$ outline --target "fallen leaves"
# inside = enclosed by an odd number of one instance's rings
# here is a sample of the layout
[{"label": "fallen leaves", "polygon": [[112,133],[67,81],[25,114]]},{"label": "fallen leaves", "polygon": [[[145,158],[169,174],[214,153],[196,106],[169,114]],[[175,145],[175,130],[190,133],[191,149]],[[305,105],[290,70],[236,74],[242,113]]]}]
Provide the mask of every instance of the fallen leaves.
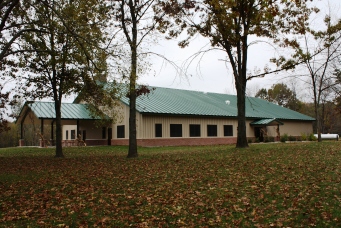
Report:
[{"label": "fallen leaves", "polygon": [[314,143],[307,145],[285,145],[281,144],[265,145],[256,145],[243,151],[227,146],[206,147],[140,148],[140,159],[126,160],[126,147],[107,147],[69,148],[65,149],[66,159],[53,159],[53,150],[43,149],[21,149],[20,155],[8,152],[0,153],[0,221],[4,226],[59,227],[171,227],[219,226],[232,227],[292,227],[323,226],[336,227],[341,225],[341,196],[341,177],[340,168],[341,154],[338,142],[330,142],[322,144]]}]

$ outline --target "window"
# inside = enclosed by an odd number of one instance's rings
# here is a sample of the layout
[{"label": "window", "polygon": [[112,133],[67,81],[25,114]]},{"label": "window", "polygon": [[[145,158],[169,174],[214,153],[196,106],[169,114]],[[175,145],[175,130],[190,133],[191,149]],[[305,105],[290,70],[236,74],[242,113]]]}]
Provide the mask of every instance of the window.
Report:
[{"label": "window", "polygon": [[106,127],[102,127],[102,139],[106,139]]},{"label": "window", "polygon": [[155,137],[162,137],[162,124],[155,124]]},{"label": "window", "polygon": [[201,134],[200,129],[200,125],[196,124],[191,124],[189,125],[190,129],[190,137],[199,137],[201,136],[200,132]]},{"label": "window", "polygon": [[233,126],[231,125],[224,125],[224,136],[233,136]]},{"label": "window", "polygon": [[119,125],[121,126],[117,126],[117,138],[125,138],[125,126],[123,125]]},{"label": "window", "polygon": [[82,137],[83,135],[82,140],[85,141],[86,139],[86,130],[83,130],[83,134]]},{"label": "window", "polygon": [[66,140],[68,140],[68,135],[69,137],[68,133],[69,133],[67,129],[66,131]]},{"label": "window", "polygon": [[76,131],[75,130],[71,130],[71,139],[75,139]]},{"label": "window", "polygon": [[170,124],[170,137],[182,137],[182,124]]},{"label": "window", "polygon": [[207,136],[212,137],[216,137],[217,135],[217,125],[207,125]]}]

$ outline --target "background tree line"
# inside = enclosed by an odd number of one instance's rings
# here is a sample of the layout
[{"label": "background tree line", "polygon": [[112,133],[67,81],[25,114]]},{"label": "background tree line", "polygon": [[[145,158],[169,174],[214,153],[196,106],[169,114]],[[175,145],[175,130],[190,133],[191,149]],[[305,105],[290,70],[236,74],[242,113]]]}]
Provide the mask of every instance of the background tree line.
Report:
[{"label": "background tree line", "polygon": [[[290,109],[312,117],[316,119],[315,113],[315,109],[314,102],[304,101],[298,98],[296,93],[285,84],[283,83],[279,83],[272,85],[270,89],[263,88],[257,91],[255,97],[263,99],[273,103]],[[320,105],[321,105],[320,115],[321,129],[321,133],[330,133],[341,134],[341,96],[337,94],[335,98],[331,100],[323,100]],[[315,132],[317,132],[317,123],[315,120],[313,127]]]}]

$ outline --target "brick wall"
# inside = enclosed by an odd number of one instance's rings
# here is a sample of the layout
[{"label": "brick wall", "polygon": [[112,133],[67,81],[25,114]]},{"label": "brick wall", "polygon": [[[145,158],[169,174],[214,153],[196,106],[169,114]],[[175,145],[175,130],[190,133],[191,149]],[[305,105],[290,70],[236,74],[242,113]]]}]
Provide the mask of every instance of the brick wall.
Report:
[{"label": "brick wall", "polygon": [[[237,138],[232,137],[234,138],[171,138],[149,139],[138,139],[137,142],[139,146],[149,147],[156,146],[183,146],[204,145],[218,145],[235,144],[237,140]],[[111,145],[127,145],[129,144],[129,140],[127,139],[115,139],[111,141]]]},{"label": "brick wall", "polygon": [[[103,140],[85,140],[87,146],[93,146],[104,145],[108,145],[108,141],[105,139]],[[62,146],[65,147],[74,146],[78,146],[76,140],[62,140]]]}]

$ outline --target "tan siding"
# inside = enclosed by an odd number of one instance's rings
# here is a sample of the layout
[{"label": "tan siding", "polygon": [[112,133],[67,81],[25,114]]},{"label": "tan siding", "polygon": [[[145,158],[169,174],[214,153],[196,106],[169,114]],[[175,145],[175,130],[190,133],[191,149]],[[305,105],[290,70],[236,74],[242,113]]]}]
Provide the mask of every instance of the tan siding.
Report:
[{"label": "tan siding", "polygon": [[143,129],[142,133],[144,139],[151,138],[155,138],[155,124],[162,124],[162,138],[170,138],[170,124],[182,124],[182,128],[183,136],[181,137],[190,137],[189,128],[189,124],[199,124],[201,127],[201,137],[207,137],[207,125],[217,125],[217,137],[224,137],[224,132],[223,125],[233,125],[233,136],[235,137],[237,133],[237,120],[218,118],[192,117],[185,117],[163,116],[159,116],[143,115]]},{"label": "tan siding", "polygon": [[294,136],[299,136],[303,133],[304,133],[308,134],[313,133],[313,127],[311,122],[307,122],[291,121],[283,121],[284,125],[280,125],[280,133],[281,135],[286,134]]},{"label": "tan siding", "polygon": [[[113,131],[113,139],[117,139],[117,126],[124,125],[125,127],[125,138],[129,138],[129,106],[122,104],[121,112],[121,116],[116,123],[112,125]],[[141,127],[141,123],[143,122],[141,114],[137,112],[136,114],[137,122],[136,120],[137,128],[137,138],[141,138],[141,136],[143,133],[143,128]]]},{"label": "tan siding", "polygon": [[[207,138],[207,125],[217,125],[217,137],[224,137],[224,132],[223,125],[233,125],[233,137],[237,137],[237,126],[238,124],[237,119],[233,119],[209,117],[185,116],[179,117],[175,116],[149,115],[137,113],[137,139],[151,139],[155,138],[155,124],[162,124],[162,138],[170,138],[170,124],[182,124],[182,138],[189,138],[189,124],[199,124],[201,127],[201,137]],[[280,126],[280,133],[281,135],[285,134],[298,136],[302,133],[312,133],[312,122],[288,121],[281,121],[285,124]],[[117,139],[117,125],[125,125],[125,138],[129,139],[129,106],[122,104],[122,119],[112,126],[113,130],[113,139]],[[246,120],[246,131],[247,137],[254,137],[254,128],[249,125],[255,120]],[[267,126],[268,134],[270,136],[276,136],[276,126]]]},{"label": "tan siding", "polygon": [[251,128],[250,123],[253,122],[253,120],[249,121],[251,120],[246,120],[246,136],[249,137],[253,137],[255,136],[254,127],[252,127]]},{"label": "tan siding", "polygon": [[[291,135],[294,136],[301,136],[302,133],[309,134],[313,132],[313,130],[312,123],[310,122],[290,121],[281,121],[283,123],[283,125],[279,125],[280,134],[281,136],[285,134]],[[277,136],[277,132],[276,131],[277,125],[273,126],[266,126],[266,128],[268,136],[272,136],[275,137]],[[253,129],[255,128],[250,128],[248,134],[253,136],[254,134]]]}]

